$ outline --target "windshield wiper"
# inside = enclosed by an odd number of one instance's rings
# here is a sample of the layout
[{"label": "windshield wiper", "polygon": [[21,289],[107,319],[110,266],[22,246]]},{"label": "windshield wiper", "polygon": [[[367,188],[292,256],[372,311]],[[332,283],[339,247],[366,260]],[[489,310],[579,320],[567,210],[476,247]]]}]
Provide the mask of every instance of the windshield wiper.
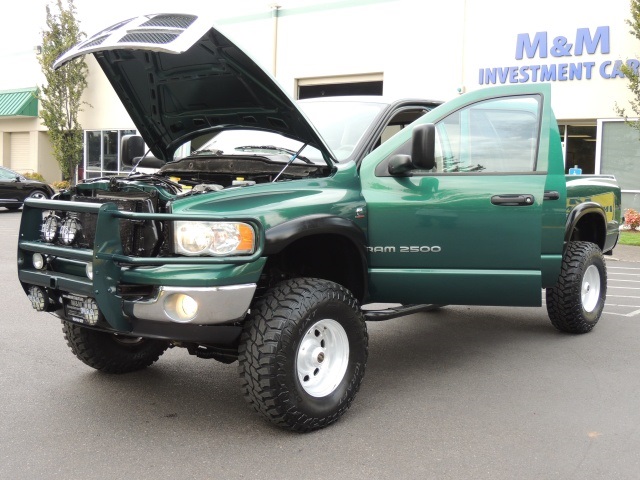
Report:
[{"label": "windshield wiper", "polygon": [[[235,147],[235,150],[243,151],[260,150],[269,150],[279,152],[286,153],[293,156],[293,160],[299,159],[309,164],[313,164],[314,163],[307,158],[299,155],[302,150],[308,144],[304,144],[302,148],[297,152],[293,150],[282,147],[278,147],[271,145],[260,146],[252,145],[243,146]],[[292,160],[288,163],[290,164]]]},{"label": "windshield wiper", "polygon": [[191,152],[191,155],[208,154],[213,154],[217,156],[223,155],[225,153],[221,150],[215,149],[199,149]]}]

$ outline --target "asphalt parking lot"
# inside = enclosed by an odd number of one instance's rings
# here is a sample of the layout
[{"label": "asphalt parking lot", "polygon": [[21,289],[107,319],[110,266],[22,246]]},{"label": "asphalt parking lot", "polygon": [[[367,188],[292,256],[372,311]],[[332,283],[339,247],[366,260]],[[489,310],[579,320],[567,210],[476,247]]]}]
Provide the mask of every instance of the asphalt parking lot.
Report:
[{"label": "asphalt parking lot", "polygon": [[605,310],[608,315],[618,316],[628,318],[640,317],[640,247],[619,246],[616,250],[613,260],[607,262],[608,282],[607,304]]},{"label": "asphalt parking lot", "polygon": [[100,374],[81,364],[67,349],[57,319],[33,311],[16,280],[15,251],[20,213],[0,211],[0,287],[2,302],[0,349],[0,479],[161,479],[165,478],[260,479],[637,479],[640,468],[640,261],[640,251],[617,248],[615,258],[608,258],[609,292],[605,314],[592,333],[576,336],[558,333],[550,324],[544,308],[447,307],[434,312],[369,324],[370,354],[364,383],[351,409],[337,424],[320,431],[302,435],[279,430],[251,411],[242,398],[235,366],[190,357],[183,349],[172,349],[146,371],[117,376]]}]

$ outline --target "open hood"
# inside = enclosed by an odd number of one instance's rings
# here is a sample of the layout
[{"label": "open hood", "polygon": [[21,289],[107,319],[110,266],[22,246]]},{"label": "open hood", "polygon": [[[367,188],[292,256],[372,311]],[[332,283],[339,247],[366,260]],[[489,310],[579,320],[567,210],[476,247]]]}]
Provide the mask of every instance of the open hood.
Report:
[{"label": "open hood", "polygon": [[328,164],[332,164],[332,154],[318,133],[288,95],[273,78],[204,18],[189,14],[151,14],[123,21],[96,34],[72,48],[55,62],[54,69],[86,53],[93,53],[148,146],[156,157],[169,161],[178,147],[187,140],[205,132],[217,129],[238,128],[262,129],[279,133],[315,147],[320,151]]}]

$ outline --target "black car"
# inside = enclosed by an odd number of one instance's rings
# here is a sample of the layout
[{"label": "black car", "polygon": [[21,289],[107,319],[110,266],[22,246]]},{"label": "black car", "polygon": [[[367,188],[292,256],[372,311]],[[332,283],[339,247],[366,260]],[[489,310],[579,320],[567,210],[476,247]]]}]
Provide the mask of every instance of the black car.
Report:
[{"label": "black car", "polygon": [[40,181],[27,179],[19,173],[4,167],[0,166],[0,207],[5,207],[10,210],[16,210],[20,208],[26,198],[49,198],[54,194],[54,190],[47,184]]}]

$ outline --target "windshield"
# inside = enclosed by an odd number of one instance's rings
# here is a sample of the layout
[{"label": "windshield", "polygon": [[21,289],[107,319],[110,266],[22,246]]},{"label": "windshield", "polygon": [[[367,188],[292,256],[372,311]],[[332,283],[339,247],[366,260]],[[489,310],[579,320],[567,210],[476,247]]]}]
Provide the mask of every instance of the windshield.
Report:
[{"label": "windshield", "polygon": [[319,100],[317,101],[304,101],[299,103],[299,107],[311,121],[339,161],[349,158],[367,130],[377,116],[385,106],[383,103],[348,101],[329,101]]},{"label": "windshield", "polygon": [[[230,129],[202,136],[187,143],[177,150],[174,158],[178,159],[191,155],[259,155],[268,154],[272,156],[282,155],[285,162],[298,152],[295,163],[304,163],[325,164],[321,152],[317,149],[308,145],[303,148],[303,143],[276,133],[262,130],[242,129]],[[350,157],[367,130],[386,105],[383,103],[339,100],[328,101],[322,100],[300,102],[299,107],[314,125],[333,153],[337,161],[344,161]]]},{"label": "windshield", "polygon": [[[296,162],[326,164],[320,151],[310,146],[276,133],[259,130],[239,129],[220,131],[212,137],[201,137],[190,143],[191,155],[259,155],[263,154],[276,155],[280,154],[288,157],[285,161],[296,155]],[[181,152],[180,156],[185,156],[185,152]]]}]

